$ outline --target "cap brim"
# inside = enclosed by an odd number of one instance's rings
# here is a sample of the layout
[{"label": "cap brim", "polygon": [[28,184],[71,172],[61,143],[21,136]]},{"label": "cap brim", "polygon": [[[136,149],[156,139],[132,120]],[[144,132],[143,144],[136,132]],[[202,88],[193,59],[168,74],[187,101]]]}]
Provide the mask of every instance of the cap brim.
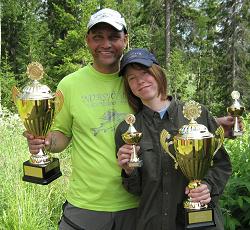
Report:
[{"label": "cap brim", "polygon": [[89,30],[94,26],[100,23],[106,23],[110,25],[116,29],[118,31],[122,31],[124,29],[124,25],[119,24],[113,21],[103,19],[103,20],[98,21],[90,25],[89,24],[88,30]]},{"label": "cap brim", "polygon": [[128,62],[122,63],[122,65],[120,67],[119,75],[122,75],[124,70],[127,65],[133,63],[140,64],[146,67],[150,67],[152,66],[154,62],[151,60],[140,58],[135,58],[137,59],[133,59],[126,61]]}]

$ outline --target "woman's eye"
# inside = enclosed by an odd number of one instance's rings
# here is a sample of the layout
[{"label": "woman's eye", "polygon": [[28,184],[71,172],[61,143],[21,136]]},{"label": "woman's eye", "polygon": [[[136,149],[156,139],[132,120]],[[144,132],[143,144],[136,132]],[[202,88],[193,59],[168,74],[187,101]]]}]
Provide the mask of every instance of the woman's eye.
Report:
[{"label": "woman's eye", "polygon": [[128,76],[128,81],[131,81],[135,79],[135,77],[133,76],[129,77]]}]

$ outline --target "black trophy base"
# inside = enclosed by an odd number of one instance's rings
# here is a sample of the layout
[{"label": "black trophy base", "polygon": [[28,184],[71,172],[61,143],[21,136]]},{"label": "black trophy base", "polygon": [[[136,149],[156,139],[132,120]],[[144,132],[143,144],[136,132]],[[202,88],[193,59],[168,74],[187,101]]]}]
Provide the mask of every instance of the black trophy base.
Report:
[{"label": "black trophy base", "polygon": [[57,158],[52,158],[52,161],[48,164],[44,166],[36,165],[33,164],[28,161],[24,162],[23,165],[23,169],[24,175],[22,179],[27,182],[39,184],[43,185],[47,185],[48,184],[62,175],[60,168],[59,159]]},{"label": "black trophy base", "polygon": [[213,209],[208,207],[209,208],[199,210],[195,210],[185,209],[185,228],[188,229],[194,229],[204,227],[216,226],[214,219],[214,211]]}]

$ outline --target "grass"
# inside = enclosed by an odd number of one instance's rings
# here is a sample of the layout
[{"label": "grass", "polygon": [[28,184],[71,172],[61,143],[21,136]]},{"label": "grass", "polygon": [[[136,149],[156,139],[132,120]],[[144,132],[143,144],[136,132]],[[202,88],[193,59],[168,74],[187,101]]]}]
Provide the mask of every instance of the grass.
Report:
[{"label": "grass", "polygon": [[0,230],[45,230],[58,229],[57,223],[61,215],[61,207],[65,199],[65,195],[67,188],[68,180],[68,176],[70,172],[70,158],[67,150],[56,157],[59,157],[63,176],[54,181],[48,185],[40,185],[24,182],[22,180],[23,173],[22,168],[23,162],[29,159],[29,152],[26,140],[22,135],[24,128],[17,116],[12,116],[8,117],[4,117],[0,122],[0,175]]}]

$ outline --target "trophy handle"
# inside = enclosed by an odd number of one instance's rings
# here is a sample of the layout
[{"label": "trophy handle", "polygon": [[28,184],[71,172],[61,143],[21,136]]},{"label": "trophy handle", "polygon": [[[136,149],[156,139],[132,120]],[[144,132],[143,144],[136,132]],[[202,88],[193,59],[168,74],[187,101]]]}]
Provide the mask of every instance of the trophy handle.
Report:
[{"label": "trophy handle", "polygon": [[214,153],[213,154],[214,157],[217,152],[221,147],[224,141],[224,128],[223,130],[222,126],[219,126],[215,132],[215,135],[217,143],[217,147]]},{"label": "trophy handle", "polygon": [[61,110],[63,106],[64,102],[64,98],[63,93],[59,90],[57,90],[54,96],[55,96],[55,115],[59,113]]},{"label": "trophy handle", "polygon": [[17,98],[20,93],[19,89],[15,86],[13,86],[12,89],[12,99],[16,105],[17,99]]},{"label": "trophy handle", "polygon": [[168,131],[164,129],[161,131],[160,138],[160,142],[162,146],[166,153],[168,153],[170,157],[174,160],[175,164],[175,169],[179,168],[178,167],[178,163],[174,155],[170,152],[169,147],[169,146],[173,144],[173,141],[168,142],[165,140],[170,138],[170,135]]}]

